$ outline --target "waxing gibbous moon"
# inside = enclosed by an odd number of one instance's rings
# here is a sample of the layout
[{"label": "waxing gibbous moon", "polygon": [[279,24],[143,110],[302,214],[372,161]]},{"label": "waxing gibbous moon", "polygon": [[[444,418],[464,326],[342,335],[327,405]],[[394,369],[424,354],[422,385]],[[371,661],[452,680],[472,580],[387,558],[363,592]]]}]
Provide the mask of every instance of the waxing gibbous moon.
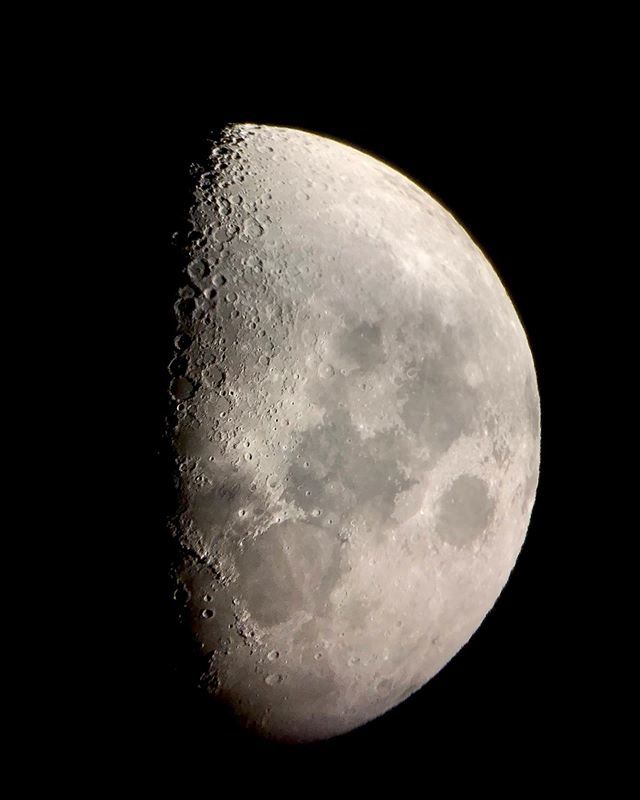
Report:
[{"label": "waxing gibbous moon", "polygon": [[187,625],[202,654],[202,684],[248,728],[268,738],[296,742],[330,738],[368,722],[404,700],[434,676],[472,636],[504,587],[523,543],[535,497],[539,465],[539,399],[532,355],[516,311],[494,270],[463,228],[435,199],[393,168],[342,143],[295,129],[236,124],[225,130],[196,177],[183,284],[175,305],[178,327],[170,370],[174,412],[168,431],[175,456],[179,503],[171,525],[181,553],[174,574]]}]

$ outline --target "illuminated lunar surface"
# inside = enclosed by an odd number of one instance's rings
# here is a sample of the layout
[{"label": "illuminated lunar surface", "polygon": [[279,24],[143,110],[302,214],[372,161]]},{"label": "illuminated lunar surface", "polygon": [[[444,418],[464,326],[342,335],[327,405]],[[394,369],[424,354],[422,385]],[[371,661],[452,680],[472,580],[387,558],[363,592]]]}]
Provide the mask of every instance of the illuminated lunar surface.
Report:
[{"label": "illuminated lunar surface", "polygon": [[181,502],[171,525],[182,553],[175,570],[187,624],[203,656],[202,684],[248,728],[266,737],[293,742],[327,738],[351,730],[397,705],[433,677],[472,636],[504,587],[523,542],[533,506],[539,467],[539,402],[534,366],[525,334],[509,298],[490,264],[456,220],[423,190],[390,167],[344,144],[297,130],[241,124],[227,129],[194,181],[193,227],[182,288],[176,306],[178,329],[171,387],[176,413],[170,430]]}]

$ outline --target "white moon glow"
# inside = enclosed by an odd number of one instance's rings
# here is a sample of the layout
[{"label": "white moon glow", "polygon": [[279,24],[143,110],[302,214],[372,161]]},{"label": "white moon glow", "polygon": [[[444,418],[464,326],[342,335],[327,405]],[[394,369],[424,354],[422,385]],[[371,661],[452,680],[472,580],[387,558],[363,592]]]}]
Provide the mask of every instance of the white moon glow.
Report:
[{"label": "white moon glow", "polygon": [[489,263],[455,219],[421,188],[383,163],[333,140],[290,129],[239,124],[226,130],[196,182],[188,268],[176,307],[179,328],[171,371],[177,417],[170,433],[176,451],[181,501],[173,525],[183,555],[175,573],[187,592],[186,609],[192,632],[206,659],[203,679],[209,690],[247,726],[268,737],[299,742],[327,738],[357,727],[401,702],[438,672],[474,633],[502,590],[522,546],[534,501],[539,467],[539,404],[535,372],[527,340],[511,301]]}]

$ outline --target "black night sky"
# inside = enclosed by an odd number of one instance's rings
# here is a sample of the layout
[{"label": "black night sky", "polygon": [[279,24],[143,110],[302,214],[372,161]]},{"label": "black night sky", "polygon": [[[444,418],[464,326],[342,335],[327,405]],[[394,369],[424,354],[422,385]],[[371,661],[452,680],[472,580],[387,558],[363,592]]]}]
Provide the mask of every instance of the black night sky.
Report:
[{"label": "black night sky", "polygon": [[[514,87],[502,73],[476,80],[471,76],[438,92],[425,86],[401,93],[388,83],[364,96],[351,85],[315,91],[235,91],[228,81],[223,90],[191,92],[187,81],[170,78],[170,69],[159,78],[140,74],[126,99],[113,136],[126,156],[128,185],[120,212],[123,259],[115,268],[127,290],[120,311],[126,321],[122,353],[132,365],[125,414],[136,441],[126,452],[138,467],[132,485],[138,498],[127,521],[113,536],[126,538],[130,560],[122,587],[123,625],[118,666],[121,734],[113,740],[111,757],[117,764],[143,763],[148,774],[217,767],[238,774],[267,763],[286,776],[299,769],[311,775],[348,763],[373,770],[382,763],[406,774],[418,765],[427,773],[501,770],[504,763],[519,770],[522,780],[541,769],[567,768],[568,751],[600,734],[585,697],[583,665],[595,656],[584,632],[586,606],[581,605],[576,580],[582,569],[580,542],[584,533],[573,509],[582,502],[583,485],[574,471],[583,409],[576,409],[575,393],[583,392],[583,362],[573,354],[579,334],[571,310],[582,303],[581,264],[574,241],[586,233],[575,208],[583,201],[582,157],[577,134],[589,109],[583,94],[549,75],[534,74]],[[203,156],[210,135],[226,123],[247,121],[301,128],[343,140],[393,165],[424,187],[457,217],[493,264],[523,321],[536,364],[542,411],[542,446],[540,484],[527,539],[509,582],[479,630],[451,662],[417,694],[371,724],[330,741],[302,746],[279,746],[244,739],[190,689],[184,679],[187,648],[174,629],[166,598],[166,573],[171,550],[162,527],[167,487],[156,452],[162,424],[167,345],[173,335],[171,305],[179,258],[170,235],[180,228],[189,199],[189,165]]]}]

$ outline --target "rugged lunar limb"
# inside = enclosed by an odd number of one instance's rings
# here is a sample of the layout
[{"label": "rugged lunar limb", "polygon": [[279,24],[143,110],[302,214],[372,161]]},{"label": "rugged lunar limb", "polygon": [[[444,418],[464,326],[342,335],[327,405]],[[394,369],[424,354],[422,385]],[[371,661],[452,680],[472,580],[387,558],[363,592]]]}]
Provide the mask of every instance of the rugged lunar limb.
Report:
[{"label": "rugged lunar limb", "polygon": [[523,542],[534,501],[539,467],[539,402],[533,361],[524,332],[509,297],[485,257],[454,218],[417,185],[384,164],[346,145],[298,130],[238,124],[225,131],[196,179],[188,263],[176,307],[179,330],[171,369],[175,414],[170,433],[176,457],[180,504],[172,524],[182,555],[176,571],[190,627],[205,659],[204,685],[248,727],[267,737],[299,742],[330,737],[360,726],[404,700],[437,673],[473,634],[505,585]]}]

